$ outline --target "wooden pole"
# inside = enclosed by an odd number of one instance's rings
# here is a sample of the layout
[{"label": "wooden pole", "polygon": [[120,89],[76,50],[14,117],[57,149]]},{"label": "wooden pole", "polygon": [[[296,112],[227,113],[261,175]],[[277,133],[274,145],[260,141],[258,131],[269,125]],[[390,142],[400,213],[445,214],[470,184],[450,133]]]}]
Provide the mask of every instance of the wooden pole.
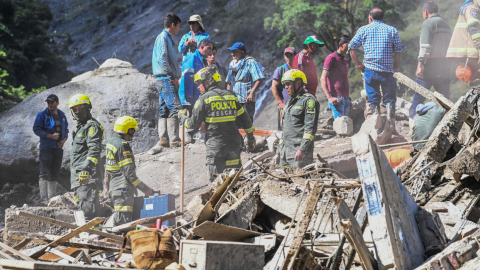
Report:
[{"label": "wooden pole", "polygon": [[[183,213],[184,211],[184,177],[185,157],[185,127],[184,125],[180,125],[182,126],[181,131],[182,139],[181,137],[182,142],[181,147],[181,187],[180,202],[181,200],[180,211]],[[182,219],[183,217],[183,215],[182,214]]]},{"label": "wooden pole", "polygon": [[387,148],[401,146],[409,145],[413,145],[422,143],[426,143],[430,140],[421,140],[417,141],[405,142],[400,143],[388,144],[383,145],[379,145],[379,148]]}]

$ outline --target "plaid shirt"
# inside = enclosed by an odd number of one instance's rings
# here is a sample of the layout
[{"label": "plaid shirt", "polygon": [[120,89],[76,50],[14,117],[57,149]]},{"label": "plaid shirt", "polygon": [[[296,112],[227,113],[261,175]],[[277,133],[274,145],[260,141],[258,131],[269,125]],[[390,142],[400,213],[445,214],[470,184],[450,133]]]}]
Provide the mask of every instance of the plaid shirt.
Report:
[{"label": "plaid shirt", "polygon": [[393,27],[387,25],[381,21],[373,21],[373,22],[358,29],[358,31],[350,42],[349,49],[356,49],[361,46],[363,46],[364,52],[364,66],[369,69],[380,72],[387,72],[394,73],[393,59],[392,54],[395,53],[402,52],[406,46],[402,44],[397,30]]},{"label": "plaid shirt", "polygon": [[251,91],[254,85],[257,80],[265,78],[263,71],[265,67],[261,66],[254,58],[247,57],[244,61],[243,66],[235,73],[230,69],[226,79],[227,83],[231,85],[233,91],[237,96],[240,103],[247,103],[247,98]]}]

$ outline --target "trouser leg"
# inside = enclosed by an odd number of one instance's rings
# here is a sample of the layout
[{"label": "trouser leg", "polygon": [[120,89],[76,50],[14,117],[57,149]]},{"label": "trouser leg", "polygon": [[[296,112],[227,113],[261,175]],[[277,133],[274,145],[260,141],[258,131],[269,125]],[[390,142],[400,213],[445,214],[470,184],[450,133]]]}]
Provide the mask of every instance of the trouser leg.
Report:
[{"label": "trouser leg", "polygon": [[63,158],[63,150],[61,149],[52,149],[54,154],[53,155],[51,167],[51,178],[49,182],[48,183],[48,199],[55,197],[57,194],[57,188],[58,178]]},{"label": "trouser leg", "polygon": [[[424,97],[416,92],[415,92],[410,110],[409,111],[409,117],[412,119],[414,119],[416,114],[416,108],[425,101],[425,97]],[[428,81],[417,77],[416,79],[416,83],[417,83],[425,88],[429,90],[431,87],[432,86]]]},{"label": "trouser leg", "polygon": [[[248,103],[243,103],[241,104],[245,111],[249,116],[252,123],[253,125],[253,121],[255,113],[255,102],[246,102]],[[246,127],[244,128],[248,128],[250,127]],[[240,127],[243,128],[245,127]]]},{"label": "trouser leg", "polygon": [[378,80],[376,72],[369,69],[365,69],[365,84],[366,92],[368,97],[368,101],[370,104],[374,104],[376,105],[380,104],[382,97],[380,91],[380,81]]},{"label": "trouser leg", "polygon": [[395,104],[396,102],[397,83],[393,76],[393,73],[386,72],[382,72],[377,75],[382,76],[381,81],[381,86],[383,94],[383,100],[385,104],[391,103]]},{"label": "trouser leg", "polygon": [[313,147],[308,148],[306,151],[304,160],[298,161],[295,160],[295,156],[298,150],[297,151],[298,147],[296,144],[294,148],[286,147],[286,163],[291,166],[293,167],[302,168],[312,163],[313,163]]},{"label": "trouser leg", "polygon": [[41,148],[39,158],[40,162],[39,189],[40,197],[44,204],[48,199],[48,182],[52,180],[52,172],[53,150],[55,149],[45,148],[47,149],[42,149]]},{"label": "trouser leg", "polygon": [[99,193],[102,191],[98,189],[97,184],[93,183],[88,183],[90,184],[80,186],[75,189],[74,197],[76,202],[79,207],[84,213],[86,219],[92,219],[98,217],[100,208],[99,197]]},{"label": "trouser leg", "polygon": [[450,96],[450,84],[451,80],[448,78],[439,78],[435,80],[434,85],[435,91],[441,94],[447,98],[451,97]]},{"label": "trouser leg", "polygon": [[121,225],[132,221],[133,208],[134,198],[134,194],[133,190],[127,189],[119,189],[111,192],[112,200],[114,204],[114,226]]},{"label": "trouser leg", "polygon": [[242,167],[241,152],[241,148],[236,148],[238,149],[231,149],[227,150],[225,162],[225,168],[240,168]]},{"label": "trouser leg", "polygon": [[212,140],[208,140],[206,144],[206,164],[208,176],[211,182],[215,179],[216,175],[223,172],[226,166],[226,149],[222,147],[219,143]]}]

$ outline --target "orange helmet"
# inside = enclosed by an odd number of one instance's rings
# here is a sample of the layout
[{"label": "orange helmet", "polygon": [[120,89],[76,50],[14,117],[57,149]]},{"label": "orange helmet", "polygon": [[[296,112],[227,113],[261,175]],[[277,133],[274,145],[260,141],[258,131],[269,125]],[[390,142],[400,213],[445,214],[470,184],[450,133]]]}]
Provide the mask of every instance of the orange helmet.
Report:
[{"label": "orange helmet", "polygon": [[472,71],[470,67],[467,65],[462,65],[458,66],[455,73],[456,73],[456,77],[460,80],[468,83],[469,82],[472,75]]}]

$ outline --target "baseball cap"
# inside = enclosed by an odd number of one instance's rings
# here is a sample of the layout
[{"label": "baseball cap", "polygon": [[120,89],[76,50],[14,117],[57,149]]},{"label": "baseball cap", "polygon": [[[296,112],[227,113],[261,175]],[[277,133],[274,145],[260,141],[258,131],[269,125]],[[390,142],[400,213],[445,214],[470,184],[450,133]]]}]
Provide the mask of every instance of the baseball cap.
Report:
[{"label": "baseball cap", "polygon": [[59,102],[59,100],[58,96],[54,94],[50,94],[45,101],[54,101]]},{"label": "baseball cap", "polygon": [[234,43],[232,47],[231,47],[227,49],[232,51],[233,50],[239,49],[246,52],[246,46],[241,42],[238,42]]},{"label": "baseball cap", "polygon": [[316,36],[309,36],[309,38],[308,36],[303,44],[316,43],[320,45],[320,47],[324,46],[324,43],[318,40]]},{"label": "baseball cap", "polygon": [[284,54],[289,53],[296,54],[296,51],[294,47],[288,47],[284,50]]}]

